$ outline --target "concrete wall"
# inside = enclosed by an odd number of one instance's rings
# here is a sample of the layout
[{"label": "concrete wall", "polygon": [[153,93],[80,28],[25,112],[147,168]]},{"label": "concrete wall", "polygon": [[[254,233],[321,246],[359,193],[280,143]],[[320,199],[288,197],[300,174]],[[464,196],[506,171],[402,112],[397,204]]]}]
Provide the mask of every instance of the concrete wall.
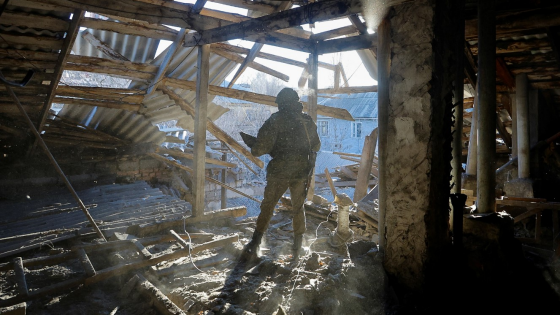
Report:
[{"label": "concrete wall", "polygon": [[448,228],[448,205],[451,150],[451,105],[452,59],[451,50],[453,43],[450,24],[449,4],[445,1],[435,0],[418,0],[411,3],[397,6],[390,14],[392,46],[392,58],[390,80],[390,99],[387,153],[387,175],[386,244],[385,267],[388,272],[395,275],[400,282],[411,288],[420,288],[425,282],[425,276],[431,262],[436,261],[439,253],[449,243]]}]

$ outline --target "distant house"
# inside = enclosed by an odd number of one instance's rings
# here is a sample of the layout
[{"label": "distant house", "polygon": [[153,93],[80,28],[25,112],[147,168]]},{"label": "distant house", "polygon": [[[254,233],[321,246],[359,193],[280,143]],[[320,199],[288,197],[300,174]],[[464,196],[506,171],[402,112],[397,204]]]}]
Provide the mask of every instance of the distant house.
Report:
[{"label": "distant house", "polygon": [[333,107],[346,109],[356,119],[353,122],[339,119],[335,119],[319,115],[317,120],[318,132],[322,142],[321,151],[337,151],[341,152],[361,154],[364,142],[365,136],[369,135],[378,124],[377,117],[377,93],[373,92],[368,93],[350,94],[338,94],[327,97],[323,97],[319,96],[318,104]]}]

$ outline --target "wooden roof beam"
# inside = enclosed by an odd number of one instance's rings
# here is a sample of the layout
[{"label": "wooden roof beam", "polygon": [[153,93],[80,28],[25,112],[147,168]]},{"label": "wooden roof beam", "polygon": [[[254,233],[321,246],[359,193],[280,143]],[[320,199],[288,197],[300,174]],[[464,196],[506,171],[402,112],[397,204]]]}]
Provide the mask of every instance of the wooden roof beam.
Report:
[{"label": "wooden roof beam", "polygon": [[[544,29],[560,25],[560,6],[557,6],[549,8],[529,11],[516,14],[511,14],[511,12],[496,17],[496,31],[497,37],[505,37],[516,33],[534,29]],[[476,19],[465,21],[465,36],[467,40],[476,40],[478,37],[478,20]]]},{"label": "wooden roof beam", "polygon": [[322,21],[349,15],[361,12],[362,8],[362,4],[360,0],[339,0],[337,1],[324,1],[312,3],[291,10],[287,10],[257,18],[213,29],[202,30],[197,33],[189,34],[185,39],[185,46],[191,46],[221,42],[233,39],[244,38],[264,33],[268,33],[287,28],[298,26],[302,24]]},{"label": "wooden roof beam", "polygon": [[84,39],[98,50],[112,59],[117,60],[129,61],[129,59],[124,56],[102,41],[97,37],[86,30],[86,31],[82,32],[81,37]]},{"label": "wooden roof beam", "polygon": [[[247,55],[245,59],[241,64],[234,75],[227,88],[231,88],[243,73],[246,69],[249,63],[253,62],[255,58],[258,53],[263,48],[264,44],[256,42],[258,43],[254,43],[250,51]],[[278,6],[277,10],[280,11],[286,10],[292,6],[292,1],[285,1]]]},{"label": "wooden roof beam", "polygon": [[[172,1],[146,0],[122,0],[118,1],[90,0],[86,2],[80,2],[76,0],[32,0],[41,3],[47,3],[67,7],[85,10],[104,15],[110,15],[143,21],[153,24],[169,25],[187,29],[202,30],[216,28],[232,24],[236,21],[240,22],[253,20],[249,17],[223,12],[215,11],[204,9],[198,15],[192,12],[193,5]],[[307,40],[299,37],[298,37],[277,32],[272,34],[248,36],[245,40],[256,41],[262,41],[263,43],[281,47],[300,51],[309,52],[311,48]],[[286,30],[287,33],[293,33],[293,30]]]},{"label": "wooden roof beam", "polygon": [[[278,107],[275,101],[276,97],[267,95],[250,92],[241,90],[233,89],[213,85],[209,85],[209,94],[224,96],[270,106]],[[317,111],[319,115],[352,121],[354,120],[350,113],[345,109],[336,108],[322,105],[317,105]],[[194,91],[196,87],[196,82],[192,81],[169,78],[165,78],[163,84],[169,87]]]},{"label": "wooden roof beam", "polygon": [[[165,75],[170,64],[174,56],[178,49],[181,45],[184,39],[184,37],[187,31],[186,29],[182,29],[177,35],[175,39],[171,45],[167,49],[166,54],[162,61],[154,78],[149,85],[147,90],[146,95],[151,95],[157,88],[162,79]],[[204,7],[205,0],[200,0],[196,2],[200,7],[199,12],[203,5]]]},{"label": "wooden roof beam", "polygon": [[59,57],[54,71],[55,77],[51,82],[45,103],[41,112],[37,128],[40,133],[46,120],[47,116],[56,93],[55,92],[61,77],[64,70],[64,67],[69,56],[79,30],[81,21],[86,11],[76,9],[73,14],[73,17],[71,21],[65,37],[63,46],[59,54]]},{"label": "wooden roof beam", "polygon": [[[280,72],[253,61],[247,63],[247,67],[250,67],[256,70],[270,75],[278,78],[286,82],[290,81],[289,80],[289,76],[284,74]],[[211,52],[218,55],[235,62],[242,64],[246,59],[236,53],[231,52],[217,47],[211,44]]]},{"label": "wooden roof beam", "polygon": [[238,0],[208,0],[215,3],[217,3],[232,6],[245,9],[256,11],[269,14],[277,11],[277,6],[271,4],[267,4],[263,2],[256,1]]},{"label": "wooden roof beam", "polygon": [[373,47],[377,45],[377,34],[366,34],[355,36],[318,42],[317,46],[317,50],[318,54],[326,54],[347,51],[355,50],[366,49]]}]

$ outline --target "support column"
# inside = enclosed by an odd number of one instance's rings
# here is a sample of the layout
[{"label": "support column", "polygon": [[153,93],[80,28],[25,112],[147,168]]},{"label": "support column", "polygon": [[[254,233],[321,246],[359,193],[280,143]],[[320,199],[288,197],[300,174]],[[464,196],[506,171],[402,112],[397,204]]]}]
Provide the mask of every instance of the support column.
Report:
[{"label": "support column", "polygon": [[194,190],[193,216],[199,216],[204,214],[205,198],[205,182],[206,128],[207,115],[208,97],[209,73],[209,59],[210,45],[203,45],[198,47],[197,65],[198,69],[197,73],[196,90],[196,106],[194,138],[194,178],[193,182]]},{"label": "support column", "polygon": [[[417,0],[392,7],[390,20],[391,30],[391,44],[389,84],[390,90],[387,112],[382,112],[383,97],[382,92],[383,66],[379,66],[379,88],[378,93],[380,128],[380,152],[385,160],[380,162],[380,215],[385,207],[385,245],[384,266],[387,272],[395,276],[398,282],[413,289],[426,288],[426,283],[443,259],[442,252],[450,245],[449,230],[449,175],[451,171],[451,130],[453,101],[452,94],[455,77],[455,16],[449,12],[455,12],[456,2],[439,0]],[[381,26],[378,30],[378,52],[384,37]],[[381,118],[382,114],[388,116],[385,136]],[[382,53],[378,53],[378,60],[382,60]]]},{"label": "support column", "polygon": [[378,65],[378,138],[379,154],[378,158],[379,174],[378,182],[379,192],[379,212],[378,229],[380,250],[384,251],[386,243],[385,228],[385,222],[387,203],[387,183],[386,179],[387,161],[387,141],[388,123],[390,100],[389,85],[390,81],[391,57],[391,26],[390,21],[387,17],[380,24],[377,31],[378,35],[378,45],[377,49]]},{"label": "support column", "polygon": [[517,107],[516,94],[510,94],[510,95],[512,110],[512,152],[511,156],[513,160],[515,158],[518,156],[518,143],[517,136],[518,138],[517,125]]},{"label": "support column", "polygon": [[465,43],[464,38],[465,31],[464,14],[464,0],[457,0],[457,10],[456,14],[457,24],[457,28],[455,48],[456,64],[456,74],[453,91],[454,117],[452,152],[453,159],[452,162],[452,186],[451,193],[461,193],[462,169],[462,151],[463,143],[462,139],[463,131],[463,109],[464,87],[464,59],[464,47]]},{"label": "support column", "polygon": [[516,98],[517,140],[518,172],[518,178],[530,178],[530,162],[529,158],[530,150],[529,125],[528,87],[528,80],[526,74],[518,74],[516,77]]},{"label": "support column", "polygon": [[471,127],[469,137],[469,141],[467,157],[466,170],[464,175],[462,179],[462,184],[464,189],[474,190],[473,191],[475,195],[477,191],[476,179],[477,171],[478,137],[477,128],[478,130],[478,110],[479,106],[478,89],[475,85],[473,108],[471,119]]},{"label": "support column", "polygon": [[[308,104],[307,112],[311,117],[316,124],[317,122],[317,100],[318,78],[318,55],[315,47],[314,52],[309,56],[310,74],[308,81]],[[307,200],[311,200],[313,199],[315,184],[315,169],[313,169],[310,183],[308,184],[309,186],[307,196]]]},{"label": "support column", "polygon": [[495,6],[495,0],[478,0],[478,34],[479,38],[478,45],[479,50],[478,61],[478,96],[479,100],[478,117],[478,155],[479,159],[477,163],[477,209],[479,213],[491,213],[495,211],[495,192],[496,180],[495,176],[496,132],[496,33]]}]

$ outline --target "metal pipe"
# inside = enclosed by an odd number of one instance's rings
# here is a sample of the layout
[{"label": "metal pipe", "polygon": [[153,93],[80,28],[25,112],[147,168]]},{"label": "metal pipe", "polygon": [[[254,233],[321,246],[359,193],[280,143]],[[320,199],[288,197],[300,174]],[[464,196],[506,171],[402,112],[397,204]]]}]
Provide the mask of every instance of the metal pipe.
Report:
[{"label": "metal pipe", "polygon": [[479,213],[490,213],[495,211],[495,189],[496,183],[495,170],[496,138],[496,30],[495,0],[479,0],[478,5],[478,36],[479,40],[478,45],[479,49],[478,62],[478,96],[479,100],[478,119],[478,144],[479,148],[478,152],[477,171],[477,208]]},{"label": "metal pipe", "polygon": [[16,104],[36,138],[39,145],[40,145],[61,178],[86,216],[88,220],[100,238],[101,238],[105,241],[107,241],[82,201],[75,190],[56,161],[54,157],[50,151],[31,120],[25,111],[19,100],[9,85],[5,84],[6,89]]},{"label": "metal pipe", "polygon": [[529,126],[529,116],[528,93],[528,79],[526,74],[518,74],[516,77],[516,104],[517,132],[518,166],[518,178],[530,178],[530,149]]},{"label": "metal pipe", "polygon": [[457,60],[455,69],[456,73],[453,92],[454,114],[453,140],[452,145],[452,178],[453,184],[451,192],[457,194],[461,193],[462,165],[462,151],[463,143],[462,139],[463,131],[463,109],[464,87],[464,63],[465,59],[464,54],[464,35],[465,31],[464,14],[464,0],[457,0],[457,10],[456,14],[457,32],[455,47],[455,53]]}]

